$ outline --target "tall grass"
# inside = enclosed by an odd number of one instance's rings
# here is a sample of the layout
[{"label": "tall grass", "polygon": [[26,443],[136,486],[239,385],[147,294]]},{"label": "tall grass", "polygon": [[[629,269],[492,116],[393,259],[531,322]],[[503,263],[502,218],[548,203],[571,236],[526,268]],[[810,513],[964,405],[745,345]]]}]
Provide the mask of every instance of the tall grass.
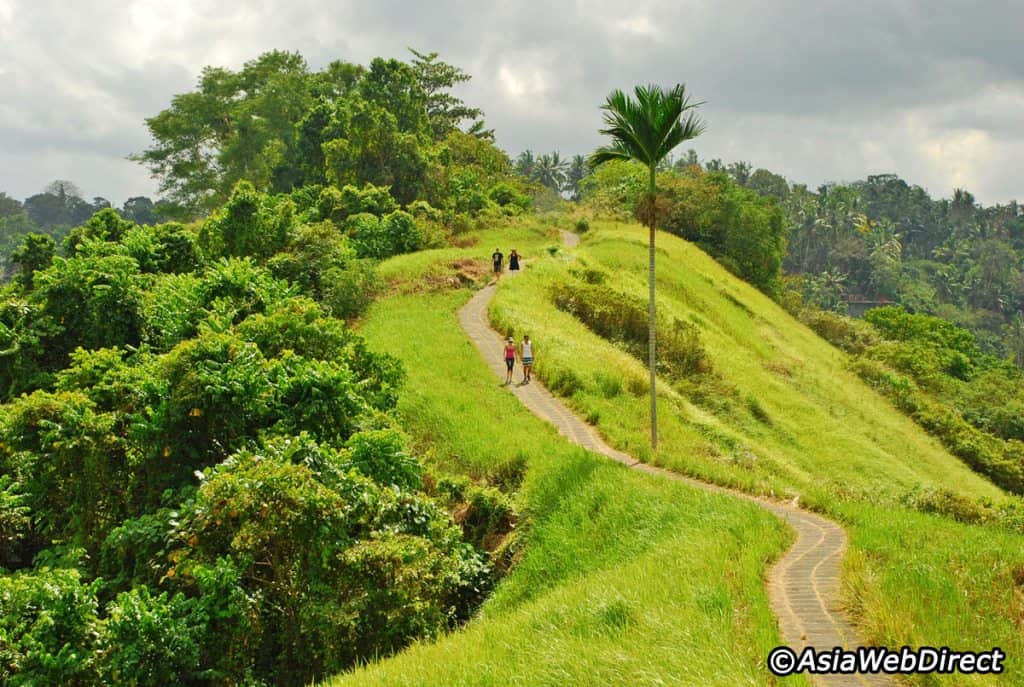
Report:
[{"label": "tall grass", "polygon": [[[642,363],[550,302],[550,289],[589,269],[607,273],[616,290],[642,299],[646,288],[645,240],[642,228],[596,222],[572,260],[549,261],[500,289],[491,307],[491,317],[502,329],[529,331],[535,343],[535,370],[542,380],[577,379],[566,400],[580,413],[593,419],[612,444],[643,459],[708,480],[760,493],[792,496],[843,521],[852,537],[843,589],[868,640],[893,646],[947,644],[959,650],[1004,648],[1010,669],[994,683],[990,677],[976,684],[1024,684],[1024,609],[1024,537],[997,528],[959,523],[914,511],[899,505],[918,490],[950,491],[967,500],[1005,501],[1010,497],[955,457],[849,370],[847,356],[822,340],[754,288],[737,280],[691,244],[669,236],[659,237],[658,312],[695,325],[724,392],[711,390],[702,401],[669,381],[659,382],[660,448],[654,456],[647,447],[648,423]],[[960,675],[918,677],[918,684],[974,684]],[[608,379],[620,379],[631,393],[608,393]]]},{"label": "tall grass", "polygon": [[[790,535],[776,519],[750,504],[635,472],[573,446],[523,408],[486,367],[457,324],[455,313],[470,295],[464,291],[392,297],[372,307],[361,331],[375,349],[388,351],[405,361],[409,376],[398,407],[408,427],[437,470],[467,474],[482,480],[514,470],[525,471],[515,499],[522,518],[517,563],[476,617],[462,630],[329,681],[333,685],[776,685],[764,666],[765,655],[779,641],[763,584],[764,568],[787,547]],[[801,677],[784,684],[807,684]]]}]

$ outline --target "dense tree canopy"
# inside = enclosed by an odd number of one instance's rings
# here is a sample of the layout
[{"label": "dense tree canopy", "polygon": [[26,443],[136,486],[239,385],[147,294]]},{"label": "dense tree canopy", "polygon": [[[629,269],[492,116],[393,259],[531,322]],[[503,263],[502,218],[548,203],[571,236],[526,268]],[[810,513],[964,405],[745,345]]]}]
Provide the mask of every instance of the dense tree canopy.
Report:
[{"label": "dense tree canopy", "polygon": [[311,183],[391,185],[396,198],[404,202],[425,197],[427,170],[435,150],[434,143],[445,140],[463,121],[479,122],[480,110],[467,106],[449,90],[470,77],[461,70],[439,60],[436,53],[424,54],[413,51],[413,62],[376,58],[366,67],[337,61],[314,73],[299,54],[274,51],[246,63],[240,71],[209,67],[203,71],[196,91],[175,96],[170,107],[146,121],[155,143],[134,158],[150,167],[168,198],[189,212],[206,211],[224,201],[237,181],[247,180],[259,191],[286,192]]},{"label": "dense tree canopy", "polygon": [[479,125],[472,134],[458,127],[480,115],[447,92],[468,76],[432,55],[416,54],[412,63],[377,58],[367,68],[338,62],[312,73],[298,54],[273,52],[247,63],[240,72],[207,67],[195,92],[176,96],[170,108],[147,121],[157,144],[140,157],[157,173],[172,203],[131,197],[118,212],[102,199],[86,202],[70,182],[58,182],[23,204],[0,195],[0,228],[10,229],[13,280],[0,287],[0,599],[0,681],[21,684],[304,684],[449,628],[468,617],[492,581],[488,558],[455,522],[453,496],[428,493],[420,460],[410,452],[394,411],[402,372],[395,359],[371,352],[344,322],[366,309],[379,286],[374,263],[390,256],[441,244],[452,229],[482,214],[498,218],[528,208],[527,186]]}]

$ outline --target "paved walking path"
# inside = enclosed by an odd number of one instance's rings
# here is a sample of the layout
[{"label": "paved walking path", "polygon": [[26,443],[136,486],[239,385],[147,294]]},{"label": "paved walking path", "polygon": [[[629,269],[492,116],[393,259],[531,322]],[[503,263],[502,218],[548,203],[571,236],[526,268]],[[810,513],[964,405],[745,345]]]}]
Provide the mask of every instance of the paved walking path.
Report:
[{"label": "paved walking path", "polygon": [[[769,574],[768,587],[771,605],[779,620],[781,633],[787,645],[798,652],[810,644],[820,650],[829,650],[837,646],[853,648],[859,645],[855,630],[838,610],[839,588],[839,565],[847,542],[844,530],[833,521],[790,505],[762,499],[695,480],[674,472],[642,463],[630,456],[607,445],[592,427],[584,422],[535,380],[526,386],[510,385],[509,389],[537,416],[553,424],[562,435],[591,451],[602,454],[633,469],[676,480],[701,488],[748,499],[769,510],[788,523],[796,531],[796,542],[773,567]],[[497,285],[492,284],[479,291],[459,312],[460,323],[498,378],[504,380],[506,373],[503,357],[503,338],[489,326],[486,307],[494,294]],[[886,678],[869,675],[830,675],[817,677],[815,684],[830,687],[882,687],[894,684]],[[563,232],[572,238],[579,238],[569,232]],[[577,244],[566,240],[568,247]],[[518,368],[515,377],[522,378]]]}]

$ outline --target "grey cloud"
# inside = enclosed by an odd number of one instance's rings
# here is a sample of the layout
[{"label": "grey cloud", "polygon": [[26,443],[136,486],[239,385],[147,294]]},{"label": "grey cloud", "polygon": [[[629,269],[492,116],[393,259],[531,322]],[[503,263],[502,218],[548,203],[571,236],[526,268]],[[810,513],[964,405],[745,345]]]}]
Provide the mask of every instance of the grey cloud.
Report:
[{"label": "grey cloud", "polygon": [[830,179],[854,179],[877,171],[894,171],[942,196],[959,180],[987,203],[1021,196],[1014,161],[1024,150],[1019,122],[1024,90],[1024,64],[1018,48],[1019,27],[1024,25],[1024,4],[1012,0],[971,4],[958,0],[842,1],[765,0],[759,3],[709,0],[617,3],[608,1],[490,3],[381,1],[373,3],[268,0],[231,4],[202,0],[182,4],[143,0],[130,4],[93,0],[72,5],[54,0],[14,0],[12,16],[0,32],[0,188],[24,197],[54,178],[69,178],[101,159],[108,187],[95,192],[121,199],[153,187],[141,167],[133,168],[122,158],[147,144],[143,119],[166,107],[172,95],[192,88],[203,64],[236,67],[272,48],[301,51],[315,69],[334,59],[364,62],[377,55],[404,57],[406,46],[437,52],[475,76],[459,93],[484,111],[502,146],[514,154],[523,149],[586,152],[599,144],[600,106],[610,89],[645,82],[686,82],[694,97],[703,101],[710,130],[693,144],[703,157],[742,158],[813,186]]}]

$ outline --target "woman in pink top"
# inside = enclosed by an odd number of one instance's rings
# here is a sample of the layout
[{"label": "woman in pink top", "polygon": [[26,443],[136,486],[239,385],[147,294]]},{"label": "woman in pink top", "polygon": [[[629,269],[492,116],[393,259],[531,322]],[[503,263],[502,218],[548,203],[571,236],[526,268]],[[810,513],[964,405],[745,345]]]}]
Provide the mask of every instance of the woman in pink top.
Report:
[{"label": "woman in pink top", "polygon": [[507,369],[506,385],[511,384],[512,381],[513,371],[517,353],[513,338],[511,336],[507,338],[504,350],[504,357]]}]

